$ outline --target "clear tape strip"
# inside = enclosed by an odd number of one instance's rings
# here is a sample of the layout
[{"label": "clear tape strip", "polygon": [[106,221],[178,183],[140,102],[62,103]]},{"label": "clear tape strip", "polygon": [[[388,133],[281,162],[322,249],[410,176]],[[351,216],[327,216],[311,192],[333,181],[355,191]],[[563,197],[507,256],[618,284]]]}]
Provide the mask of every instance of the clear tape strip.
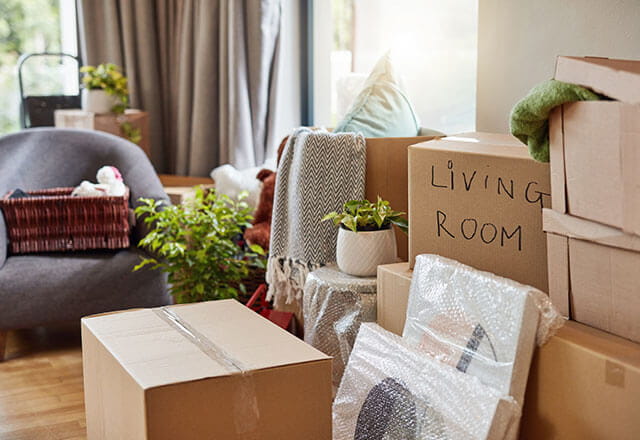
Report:
[{"label": "clear tape strip", "polygon": [[238,372],[243,373],[248,370],[242,363],[232,357],[221,348],[182,319],[167,307],[161,307],[152,309],[157,315],[189,340],[214,361],[225,366],[231,372]]},{"label": "clear tape strip", "polygon": [[198,331],[182,319],[168,307],[161,307],[152,309],[157,316],[180,333],[184,337],[197,347],[210,358],[227,369],[230,373],[235,374],[240,378],[239,385],[236,389],[236,393],[233,397],[234,414],[238,414],[233,420],[238,439],[253,440],[259,438],[258,433],[260,411],[259,411],[256,393],[256,388],[251,370],[241,362],[231,356],[223,349]]}]

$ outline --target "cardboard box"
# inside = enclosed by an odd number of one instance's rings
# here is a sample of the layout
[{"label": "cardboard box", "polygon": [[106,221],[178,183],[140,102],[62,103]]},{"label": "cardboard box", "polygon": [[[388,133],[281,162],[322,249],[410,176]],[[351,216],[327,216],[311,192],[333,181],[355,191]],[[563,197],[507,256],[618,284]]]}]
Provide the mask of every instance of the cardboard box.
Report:
[{"label": "cardboard box", "polygon": [[[80,110],[56,110],[54,114],[55,126],[58,128],[73,128],[103,131],[114,135],[125,138],[124,134],[118,121],[118,116],[114,114],[97,114]],[[147,112],[134,109],[126,109],[124,116],[127,121],[135,128],[139,129],[141,133],[140,147],[150,158],[150,147],[149,118]]]},{"label": "cardboard box", "polygon": [[544,209],[544,228],[548,233],[549,294],[554,305],[565,315],[575,320],[635,341],[640,342],[640,237],[626,234],[618,229],[564,214],[548,209]]},{"label": "cardboard box", "polygon": [[559,439],[605,439],[628,440],[637,439],[640,431],[640,345],[574,322],[568,322],[547,344],[538,349],[534,357],[527,387],[520,436],[522,440]]},{"label": "cardboard box", "polygon": [[465,264],[547,291],[546,239],[542,229],[542,207],[550,206],[550,181],[548,164],[539,163],[530,158],[526,147],[511,135],[480,133],[470,133],[414,145],[409,148],[409,243],[410,263],[412,268],[417,254],[431,253],[457,260]]},{"label": "cardboard box", "polygon": [[409,262],[391,264],[378,266],[377,275],[377,323],[386,330],[401,336],[404,328],[412,275],[412,271],[409,267]]},{"label": "cardboard box", "polygon": [[119,312],[82,319],[83,365],[88,439],[134,438],[139,439],[202,439],[206,438],[237,439],[256,438],[273,440],[287,438],[331,439],[331,359],[234,300],[225,300],[195,304]]},{"label": "cardboard box", "polygon": [[592,101],[567,104],[555,110],[550,120],[550,155],[552,179],[553,209],[558,211],[620,228],[629,233],[640,235],[640,159],[640,61],[612,60],[604,58],[594,58],[558,57],[555,78],[561,81],[582,85],[619,101]]},{"label": "cardboard box", "polygon": [[[389,201],[392,208],[397,211],[408,212],[408,146],[435,139],[435,136],[419,136],[417,137],[378,138],[366,138],[367,149],[366,186],[366,198],[371,201],[375,201],[378,195],[384,199]],[[398,257],[405,262],[408,258],[408,236],[395,227],[398,250]]]}]

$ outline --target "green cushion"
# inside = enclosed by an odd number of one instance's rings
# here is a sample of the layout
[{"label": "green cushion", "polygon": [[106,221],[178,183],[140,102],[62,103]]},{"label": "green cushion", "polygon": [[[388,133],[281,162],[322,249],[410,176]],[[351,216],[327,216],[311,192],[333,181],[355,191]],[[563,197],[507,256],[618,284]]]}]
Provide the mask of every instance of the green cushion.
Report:
[{"label": "green cushion", "polygon": [[400,87],[400,82],[393,69],[388,53],[377,63],[369,77],[365,82],[363,90],[359,93],[350,109],[343,119],[335,128],[333,132],[360,132],[366,137],[401,137],[416,136],[419,131],[419,124],[418,119],[409,100]]}]

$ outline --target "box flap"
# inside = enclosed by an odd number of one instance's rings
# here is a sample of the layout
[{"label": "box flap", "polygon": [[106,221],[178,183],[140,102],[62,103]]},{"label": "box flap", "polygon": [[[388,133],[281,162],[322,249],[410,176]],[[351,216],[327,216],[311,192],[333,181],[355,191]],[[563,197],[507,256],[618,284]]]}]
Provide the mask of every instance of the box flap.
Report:
[{"label": "box flap", "polygon": [[378,272],[380,270],[389,272],[405,280],[410,282],[412,278],[413,270],[409,266],[409,262],[403,262],[399,263],[396,263],[378,266]]},{"label": "box flap", "polygon": [[196,332],[196,339],[204,340],[202,344],[163,316],[163,308],[126,311],[120,313],[83,318],[82,323],[98,339],[140,386],[144,389],[175,383],[233,374],[243,371],[255,370],[327,359],[325,355],[234,300],[224,300],[166,307],[170,313],[186,326]]},{"label": "box flap", "polygon": [[543,228],[545,232],[550,232],[568,237],[592,242],[604,245],[633,251],[640,252],[640,236],[626,234],[619,229],[557,212],[553,210],[545,208],[543,211]]},{"label": "box flap", "polygon": [[617,100],[633,104],[640,103],[640,61],[614,59],[595,57],[575,57],[559,56],[556,65],[555,79],[564,82],[580,85],[591,89],[596,92]]},{"label": "box flap", "polygon": [[472,154],[478,154],[511,158],[516,158],[531,159],[529,155],[527,147],[516,138],[509,134],[501,134],[476,132],[450,136],[434,140],[413,145],[409,148],[416,149],[427,148],[437,150],[457,151]]}]

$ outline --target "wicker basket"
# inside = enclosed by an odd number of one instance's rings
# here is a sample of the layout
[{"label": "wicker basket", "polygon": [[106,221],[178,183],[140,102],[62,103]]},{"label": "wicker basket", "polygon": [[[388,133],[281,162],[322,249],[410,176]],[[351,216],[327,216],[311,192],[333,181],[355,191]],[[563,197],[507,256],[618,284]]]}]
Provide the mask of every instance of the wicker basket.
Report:
[{"label": "wicker basket", "polygon": [[126,248],[130,246],[129,204],[129,191],[122,197],[105,196],[101,197],[71,197],[72,188],[54,188],[27,192],[34,197],[10,198],[12,191],[7,194],[0,201],[0,205],[5,217],[11,253],[16,254],[58,251],[71,251],[93,249],[113,249]]}]

